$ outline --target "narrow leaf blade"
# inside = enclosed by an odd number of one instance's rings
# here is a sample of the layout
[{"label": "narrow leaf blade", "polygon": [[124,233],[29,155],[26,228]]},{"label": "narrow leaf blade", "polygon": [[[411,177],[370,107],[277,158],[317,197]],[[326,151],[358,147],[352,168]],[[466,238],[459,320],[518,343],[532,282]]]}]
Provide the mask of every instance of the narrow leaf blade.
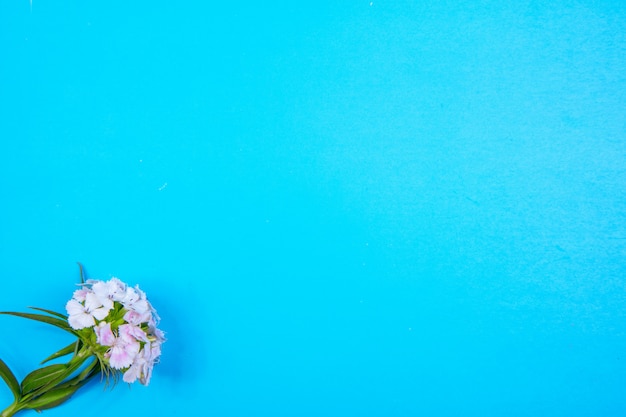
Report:
[{"label": "narrow leaf blade", "polygon": [[6,312],[0,311],[0,314],[12,315],[15,316],[29,319],[45,323],[50,324],[57,327],[69,332],[75,334],[72,328],[68,324],[67,320],[63,320],[59,318],[49,316],[40,314],[27,313],[15,312]]},{"label": "narrow leaf blade", "polygon": [[81,282],[81,284],[83,284],[85,283],[84,274],[84,270],[83,265],[79,262],[77,262],[78,266],[79,266],[79,270]]},{"label": "narrow leaf blade", "polygon": [[33,398],[32,400],[28,401],[27,408],[33,409],[40,411],[54,407],[66,401],[79,389],[85,385],[94,377],[100,373],[99,364],[97,360],[95,360],[90,364],[77,375],[66,381],[57,385],[53,389]]},{"label": "narrow leaf blade", "polygon": [[77,347],[78,341],[74,342],[54,353],[45,359],[41,362],[43,364],[57,358],[62,357],[75,352]]},{"label": "narrow leaf blade", "polygon": [[58,385],[59,388],[68,386],[73,385],[77,385],[82,386],[88,382],[92,378],[100,373],[100,365],[98,361],[99,360],[95,360],[77,375],[66,381]]},{"label": "narrow leaf blade", "polygon": [[30,373],[22,382],[22,393],[24,398],[28,397],[33,398],[39,396],[44,392],[57,386],[62,385],[63,381],[70,377],[81,368],[82,364],[90,357],[86,352],[79,352],[66,364],[55,364],[46,366]]},{"label": "narrow leaf blade", "polygon": [[64,387],[52,389],[33,399],[28,402],[26,407],[32,409],[38,410],[38,411],[52,408],[61,404],[69,399],[82,385],[70,385]]},{"label": "narrow leaf blade", "polygon": [[66,320],[67,320],[67,316],[63,314],[50,310],[42,308],[34,307],[29,307],[29,308],[50,314],[50,315],[55,316],[61,319]]},{"label": "narrow leaf blade", "polygon": [[33,392],[42,387],[54,382],[63,380],[71,374],[71,370],[68,370],[68,366],[64,364],[53,364],[37,369],[26,376],[22,382],[21,387],[23,394],[28,394]]},{"label": "narrow leaf blade", "polygon": [[21,396],[21,391],[19,382],[5,362],[0,359],[0,376],[6,382],[14,397],[17,402]]}]

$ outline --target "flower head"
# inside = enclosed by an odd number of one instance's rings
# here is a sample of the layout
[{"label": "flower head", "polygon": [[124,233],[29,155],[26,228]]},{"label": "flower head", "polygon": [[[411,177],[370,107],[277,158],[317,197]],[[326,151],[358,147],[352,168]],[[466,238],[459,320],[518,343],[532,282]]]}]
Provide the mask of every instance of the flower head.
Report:
[{"label": "flower head", "polygon": [[0,315],[7,314],[26,318],[54,326],[77,337],[74,342],[49,356],[42,363],[69,356],[68,362],[48,364],[28,374],[20,383],[5,363],[0,359],[0,378],[6,382],[14,397],[13,403],[0,413],[0,417],[10,417],[23,410],[33,409],[39,411],[57,406],[68,400],[76,391],[98,375],[103,375],[108,383],[112,376],[114,384],[120,377],[127,383],[138,381],[145,386],[151,381],[154,365],[160,360],[161,346],[165,341],[164,333],[158,328],[159,316],[139,286],[131,287],[115,277],[105,281],[92,279],[85,281],[82,267],[79,263],[81,283],[79,289],[75,290],[66,305],[67,316],[47,309],[32,307],[37,313],[27,313],[0,311]]},{"label": "flower head", "polygon": [[68,321],[71,327],[76,330],[85,344],[89,345],[105,369],[122,372],[124,382],[132,383],[137,379],[146,386],[150,380],[153,366],[157,363],[161,353],[161,345],[165,340],[164,333],[157,328],[159,318],[155,310],[147,299],[146,294],[137,286],[132,288],[115,277],[107,281],[89,280],[82,284],[82,288],[74,292],[72,299],[67,302]]}]

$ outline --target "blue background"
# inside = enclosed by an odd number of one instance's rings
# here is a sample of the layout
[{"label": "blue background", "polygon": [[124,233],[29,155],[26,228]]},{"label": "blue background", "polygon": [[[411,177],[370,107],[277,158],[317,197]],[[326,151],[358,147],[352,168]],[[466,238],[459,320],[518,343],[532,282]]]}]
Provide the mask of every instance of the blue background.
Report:
[{"label": "blue background", "polygon": [[[187,2],[69,1],[3,0],[0,5],[0,309],[22,311],[31,305],[62,311],[78,280],[77,260],[83,262],[91,278],[119,277],[130,284],[140,284],[159,311],[168,340],[150,387],[119,385],[110,393],[95,383],[64,406],[44,413],[51,417],[112,410],[150,415],[271,416],[625,416],[626,408],[626,4],[619,1],[419,1],[283,2],[279,1]],[[22,379],[39,361],[68,342],[62,332],[12,317],[1,317],[0,355]],[[0,406],[11,402],[9,389],[0,388]]]}]

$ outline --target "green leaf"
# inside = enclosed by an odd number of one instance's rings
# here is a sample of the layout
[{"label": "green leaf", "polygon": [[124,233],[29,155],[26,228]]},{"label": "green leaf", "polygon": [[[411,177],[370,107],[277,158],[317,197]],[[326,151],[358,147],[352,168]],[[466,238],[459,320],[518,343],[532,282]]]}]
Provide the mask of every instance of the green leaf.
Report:
[{"label": "green leaf", "polygon": [[14,375],[5,362],[0,359],[0,377],[2,377],[7,384],[14,396],[16,401],[21,397],[20,385],[18,381]]},{"label": "green leaf", "polygon": [[68,377],[72,372],[66,364],[52,364],[54,365],[49,365],[36,370],[27,375],[22,382],[21,386],[23,394],[28,394],[33,392],[40,388],[50,384],[54,384]]},{"label": "green leaf", "polygon": [[51,355],[45,359],[41,362],[43,364],[50,361],[51,360],[76,352],[79,341],[74,341],[76,342],[73,342],[69,345]]},{"label": "green leaf", "polygon": [[45,312],[49,314],[57,317],[64,320],[67,320],[67,315],[66,315],[50,310],[31,306],[29,308],[40,311]]},{"label": "green leaf", "polygon": [[69,399],[82,385],[70,385],[65,387],[55,388],[50,390],[31,400],[26,403],[26,408],[33,409],[38,411],[52,408],[61,404]]},{"label": "green leaf", "polygon": [[27,313],[15,312],[6,312],[0,311],[0,314],[12,315],[15,316],[29,319],[53,325],[71,333],[75,334],[74,330],[68,324],[67,320],[40,314]]},{"label": "green leaf", "polygon": [[52,388],[63,381],[81,368],[82,365],[91,355],[88,350],[80,349],[67,364],[57,364],[49,365],[34,371],[27,375],[22,382],[22,396],[27,399],[35,397]]},{"label": "green leaf", "polygon": [[81,263],[79,262],[77,262],[78,266],[79,266],[79,270],[81,282],[81,284],[83,284],[85,283],[84,276],[84,269]]},{"label": "green leaf", "polygon": [[57,406],[66,401],[80,388],[90,381],[92,378],[100,373],[100,367],[97,359],[86,367],[77,375],[66,381],[57,385],[51,389],[40,394],[35,394],[32,399],[27,401],[25,407],[39,411]]},{"label": "green leaf", "polygon": [[58,387],[64,387],[72,385],[79,385],[81,386],[88,382],[92,378],[100,373],[100,363],[96,358],[94,361],[82,370],[79,374],[57,386]]}]

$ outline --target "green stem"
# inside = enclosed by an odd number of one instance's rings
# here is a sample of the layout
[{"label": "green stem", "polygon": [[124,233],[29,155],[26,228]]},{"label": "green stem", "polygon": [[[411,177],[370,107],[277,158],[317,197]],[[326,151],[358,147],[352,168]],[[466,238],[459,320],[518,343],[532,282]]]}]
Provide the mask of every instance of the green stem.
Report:
[{"label": "green stem", "polygon": [[[89,347],[83,346],[67,364],[67,373],[52,380],[48,383],[24,395],[20,392],[14,402],[1,413],[0,417],[11,417],[20,411],[27,409],[34,409],[38,410],[51,407],[59,404],[67,399],[79,388],[98,373],[99,362],[95,360],[77,375],[67,381],[67,378],[79,369],[86,360],[93,355]],[[53,398],[45,397],[49,394],[53,395]]]},{"label": "green stem", "polygon": [[25,407],[25,404],[15,401],[15,402],[5,409],[0,415],[0,417],[10,417],[14,415]]}]

